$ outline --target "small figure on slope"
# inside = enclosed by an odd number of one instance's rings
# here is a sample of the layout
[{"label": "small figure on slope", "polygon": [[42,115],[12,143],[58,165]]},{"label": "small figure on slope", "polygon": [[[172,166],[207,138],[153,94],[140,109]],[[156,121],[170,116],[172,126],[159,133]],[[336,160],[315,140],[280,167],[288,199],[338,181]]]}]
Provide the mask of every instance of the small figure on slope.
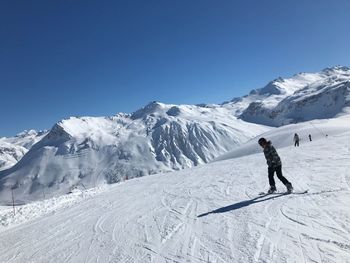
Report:
[{"label": "small figure on slope", "polygon": [[297,133],[295,133],[294,138],[294,144],[295,148],[297,145],[299,148],[299,143],[300,139]]},{"label": "small figure on slope", "polygon": [[312,138],[310,133],[308,136],[309,137],[309,141],[312,141]]},{"label": "small figure on slope", "polygon": [[267,162],[268,168],[268,176],[269,180],[270,188],[267,193],[272,193],[276,191],[276,189],[274,177],[274,173],[276,172],[278,179],[286,186],[288,194],[289,193],[291,193],[293,189],[292,185],[282,174],[282,163],[280,158],[274,146],[272,146],[271,141],[268,141],[264,138],[260,138],[258,141],[259,144],[263,149],[264,154]]}]

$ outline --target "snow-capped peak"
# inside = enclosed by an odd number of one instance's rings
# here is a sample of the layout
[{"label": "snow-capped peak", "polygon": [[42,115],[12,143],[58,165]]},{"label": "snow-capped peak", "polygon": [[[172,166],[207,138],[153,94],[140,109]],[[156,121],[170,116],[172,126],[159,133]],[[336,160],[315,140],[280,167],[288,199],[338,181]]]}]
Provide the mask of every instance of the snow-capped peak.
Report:
[{"label": "snow-capped peak", "polygon": [[134,112],[131,116],[132,119],[140,119],[146,117],[146,116],[163,112],[166,107],[165,108],[165,104],[155,101],[153,101],[148,104],[140,109]]},{"label": "snow-capped peak", "polygon": [[254,90],[247,96],[233,100],[223,105],[225,107],[231,108],[235,116],[247,121],[267,125],[276,126],[318,118],[328,118],[333,117],[342,112],[350,105],[350,68],[343,66],[335,66],[316,73],[300,73],[288,78],[279,78],[269,83],[263,88]]},{"label": "snow-capped peak", "polygon": [[350,74],[350,68],[346,66],[336,65],[338,66],[330,67],[326,68],[322,70],[323,73],[330,74],[335,74],[333,73],[342,74]]},{"label": "snow-capped peak", "polygon": [[278,95],[286,93],[286,89],[285,91],[283,87],[283,82],[285,81],[283,78],[279,77],[279,78],[274,80],[270,82],[264,87],[260,89],[253,90],[249,93],[252,95],[258,94],[261,95]]}]

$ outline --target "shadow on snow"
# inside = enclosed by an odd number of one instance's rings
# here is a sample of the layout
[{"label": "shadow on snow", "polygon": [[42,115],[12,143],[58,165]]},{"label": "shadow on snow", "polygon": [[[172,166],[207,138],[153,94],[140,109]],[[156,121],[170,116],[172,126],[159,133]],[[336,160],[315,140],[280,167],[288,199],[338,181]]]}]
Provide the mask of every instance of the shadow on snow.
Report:
[{"label": "shadow on snow", "polygon": [[[228,206],[219,208],[215,210],[202,214],[197,216],[198,218],[206,216],[210,214],[221,213],[223,213],[235,210],[249,206],[258,203],[285,196],[290,194],[282,193],[280,194],[274,195],[270,197],[266,197],[269,196],[268,194],[262,195],[249,200],[242,201]],[[348,192],[347,188],[340,188],[340,189],[320,190],[322,191],[312,193],[308,193],[308,189],[304,192],[300,193],[291,193],[294,194],[299,194],[316,195],[320,195],[328,193],[342,192],[343,191]]]},{"label": "shadow on snow", "polygon": [[235,210],[242,208],[258,203],[281,197],[286,195],[285,193],[281,193],[281,194],[274,195],[270,197],[266,198],[263,198],[268,196],[266,195],[264,195],[256,197],[252,199],[239,202],[228,206],[222,207],[217,209],[197,216],[198,218],[206,216],[210,214],[221,213],[223,213]]}]

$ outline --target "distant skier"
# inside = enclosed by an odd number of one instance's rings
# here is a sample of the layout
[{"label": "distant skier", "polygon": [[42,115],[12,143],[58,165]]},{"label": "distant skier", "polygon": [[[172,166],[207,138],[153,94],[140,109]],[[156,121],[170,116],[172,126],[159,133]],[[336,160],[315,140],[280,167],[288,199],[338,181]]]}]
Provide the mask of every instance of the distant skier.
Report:
[{"label": "distant skier", "polygon": [[309,137],[309,141],[312,141],[312,138],[310,133],[308,136]]},{"label": "distant skier", "polygon": [[295,133],[294,138],[294,144],[295,148],[297,145],[299,148],[299,143],[300,139],[297,133]]},{"label": "distant skier", "polygon": [[292,185],[282,174],[282,163],[280,158],[274,146],[272,146],[271,141],[268,141],[264,138],[260,138],[258,141],[259,144],[263,149],[264,154],[267,162],[268,168],[268,175],[270,188],[268,191],[269,194],[275,192],[276,190],[275,182],[274,177],[274,173],[276,172],[278,179],[286,186],[288,194],[289,193],[291,193],[293,189]]}]

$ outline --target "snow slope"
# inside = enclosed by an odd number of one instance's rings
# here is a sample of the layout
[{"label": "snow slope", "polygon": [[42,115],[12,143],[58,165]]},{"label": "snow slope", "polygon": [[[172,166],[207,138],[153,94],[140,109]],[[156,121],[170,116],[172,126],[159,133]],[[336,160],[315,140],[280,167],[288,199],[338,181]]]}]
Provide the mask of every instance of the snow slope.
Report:
[{"label": "snow slope", "polygon": [[38,132],[34,130],[24,131],[24,132],[20,133],[13,137],[4,137],[0,138],[0,170],[4,170],[9,168],[18,162],[23,156],[31,147],[33,145],[44,137],[47,131],[40,131]]},{"label": "snow slope", "polygon": [[122,113],[112,117],[74,117],[57,123],[45,137],[31,148],[27,154],[13,167],[0,173],[0,199],[3,203],[10,202],[8,193],[13,189],[23,202],[69,192],[73,188],[89,188],[105,183],[115,183],[127,178],[138,177],[163,171],[168,171],[186,168],[205,163],[222,154],[262,132],[269,129],[263,126],[245,122],[234,117],[226,108],[218,107],[182,105],[169,105],[153,102],[130,115]]},{"label": "snow slope", "polygon": [[[0,232],[0,253],[2,261],[10,263],[23,262],[158,262],[313,262],[350,262],[350,177],[348,170],[350,159],[350,129],[349,115],[340,118],[313,122],[315,129],[328,132],[327,138],[315,134],[313,142],[302,141],[300,148],[286,146],[277,150],[282,158],[284,175],[292,182],[296,191],[310,189],[308,194],[258,196],[259,192],[268,189],[266,164],[262,153],[212,163],[181,171],[138,178],[110,186],[93,194],[83,192],[57,197],[54,211],[47,210],[49,200],[18,206],[14,217],[11,208],[2,207],[0,211],[2,228]],[[289,139],[283,127],[275,129],[268,134],[279,145]],[[290,133],[308,131],[310,124],[305,123],[290,129]],[[278,190],[283,191],[284,187],[277,181]]]},{"label": "snow slope", "polygon": [[333,136],[349,131],[350,114],[345,114],[335,118],[327,120],[316,120],[295,124],[286,125],[278,128],[278,133],[273,129],[262,134],[243,144],[238,148],[228,152],[215,159],[217,161],[225,160],[253,154],[258,153],[262,150],[258,146],[257,142],[260,137],[264,137],[272,141],[273,145],[278,148],[286,147],[290,146],[294,143],[293,139],[296,132],[299,136],[301,145],[309,142],[309,135],[311,135],[312,140],[317,140],[327,138],[330,133]]}]

